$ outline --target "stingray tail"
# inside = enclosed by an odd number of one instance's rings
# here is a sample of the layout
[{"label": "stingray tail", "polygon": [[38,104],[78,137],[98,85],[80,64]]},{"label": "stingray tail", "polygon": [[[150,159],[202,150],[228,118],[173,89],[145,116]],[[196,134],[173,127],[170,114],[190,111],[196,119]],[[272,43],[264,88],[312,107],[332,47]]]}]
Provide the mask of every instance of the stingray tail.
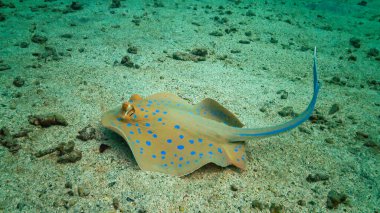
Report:
[{"label": "stingray tail", "polygon": [[231,141],[244,141],[251,138],[258,137],[264,137],[273,135],[281,133],[292,129],[298,126],[304,122],[309,119],[315,107],[319,90],[319,86],[317,73],[316,50],[316,46],[314,50],[313,67],[313,96],[308,106],[305,111],[295,118],[285,123],[279,125],[268,127],[261,128],[257,128],[249,129],[251,128],[243,129],[239,129]]}]

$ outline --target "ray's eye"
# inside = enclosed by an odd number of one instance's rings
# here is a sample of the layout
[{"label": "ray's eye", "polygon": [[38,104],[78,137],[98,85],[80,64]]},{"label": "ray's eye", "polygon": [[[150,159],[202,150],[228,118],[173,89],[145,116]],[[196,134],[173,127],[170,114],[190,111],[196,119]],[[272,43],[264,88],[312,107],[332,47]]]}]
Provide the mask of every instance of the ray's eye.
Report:
[{"label": "ray's eye", "polygon": [[124,102],[126,103],[123,103],[121,111],[123,118],[127,120],[133,119],[135,116],[135,109],[133,105],[128,102]]}]

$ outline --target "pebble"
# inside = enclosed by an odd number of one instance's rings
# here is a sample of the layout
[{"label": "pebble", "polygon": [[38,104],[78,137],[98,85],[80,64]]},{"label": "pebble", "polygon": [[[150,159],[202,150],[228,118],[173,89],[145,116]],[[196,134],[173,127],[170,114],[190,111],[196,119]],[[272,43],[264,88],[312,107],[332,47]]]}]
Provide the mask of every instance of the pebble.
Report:
[{"label": "pebble", "polygon": [[329,176],[325,174],[315,173],[317,174],[309,174],[306,179],[307,181],[311,183],[312,182],[316,182],[329,180]]},{"label": "pebble", "polygon": [[87,141],[89,140],[96,139],[97,137],[97,132],[95,128],[89,125],[78,132],[77,138],[83,141]]},{"label": "pebble", "polygon": [[292,117],[295,116],[295,112],[293,111],[293,107],[289,106],[285,107],[280,111],[278,113],[281,117],[292,116]]},{"label": "pebble", "polygon": [[13,85],[17,87],[21,87],[25,84],[25,80],[23,79],[19,76],[17,76],[13,81]]},{"label": "pebble", "polygon": [[35,43],[42,44],[47,42],[48,38],[44,36],[36,34],[34,36],[33,34],[31,41]]},{"label": "pebble", "polygon": [[253,200],[255,201],[252,201],[251,206],[252,208],[262,210],[264,209],[264,204],[261,202],[257,200]]},{"label": "pebble", "polygon": [[339,104],[336,103],[332,105],[330,109],[328,114],[330,115],[334,114],[340,110],[340,108]]},{"label": "pebble", "polygon": [[352,46],[356,48],[360,48],[361,44],[359,43],[361,42],[360,39],[356,38],[353,37],[352,39],[351,37],[349,41]]}]

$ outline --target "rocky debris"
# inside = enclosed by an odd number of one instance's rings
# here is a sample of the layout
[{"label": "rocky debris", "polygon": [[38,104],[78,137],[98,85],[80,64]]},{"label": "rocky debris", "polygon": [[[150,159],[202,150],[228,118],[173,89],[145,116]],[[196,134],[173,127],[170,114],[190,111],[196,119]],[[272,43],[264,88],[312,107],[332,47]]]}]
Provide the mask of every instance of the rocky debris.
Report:
[{"label": "rocky debris", "polygon": [[42,44],[46,43],[48,40],[48,38],[44,36],[36,34],[32,36],[31,40],[33,43]]},{"label": "rocky debris", "polygon": [[380,53],[378,49],[374,48],[372,48],[367,52],[367,56],[370,57],[375,57],[379,56],[379,52]]},{"label": "rocky debris", "polygon": [[99,153],[102,153],[106,150],[112,147],[106,144],[100,144],[99,149]]},{"label": "rocky debris", "polygon": [[17,87],[21,87],[25,84],[25,80],[23,79],[19,76],[17,76],[13,81],[13,85]]},{"label": "rocky debris", "polygon": [[367,4],[367,2],[365,1],[361,1],[357,4],[361,6],[366,6]]},{"label": "rocky debris", "polygon": [[220,31],[213,31],[209,33],[209,35],[219,37],[223,36],[223,33]]},{"label": "rocky debris", "polygon": [[112,0],[112,2],[110,6],[110,8],[117,8],[121,7],[121,3],[120,0]]},{"label": "rocky debris", "polygon": [[270,213],[285,213],[285,207],[283,205],[272,203],[269,208]]},{"label": "rocky debris", "polygon": [[138,65],[133,62],[132,61],[130,57],[128,56],[124,56],[121,61],[120,64],[125,66],[127,67],[134,68],[138,69],[139,67],[139,65]]},{"label": "rocky debris", "polygon": [[87,140],[97,139],[99,135],[99,134],[94,127],[93,127],[89,125],[87,126],[78,132],[80,134],[76,136],[78,137],[77,138],[83,141],[89,141]]},{"label": "rocky debris", "polygon": [[328,209],[334,209],[338,208],[338,206],[342,203],[347,203],[348,201],[348,196],[346,194],[340,193],[334,190],[332,190],[328,193],[327,197],[326,206]]},{"label": "rocky debris", "polygon": [[257,209],[261,211],[265,208],[265,205],[261,202],[257,200],[253,200],[255,201],[252,201],[251,206],[252,208]]},{"label": "rocky debris", "polygon": [[330,115],[334,114],[340,110],[340,106],[336,103],[332,105],[328,113]]},{"label": "rocky debris", "polygon": [[350,38],[349,42],[350,42],[351,45],[356,48],[360,48],[361,44],[361,43],[360,39],[356,38]]},{"label": "rocky debris", "polygon": [[380,80],[368,80],[367,83],[370,89],[379,91],[380,89]]},{"label": "rocky debris", "polygon": [[8,148],[8,150],[12,153],[17,153],[18,151],[21,147],[17,142],[14,137],[10,134],[9,130],[5,127],[2,127],[0,130],[0,145],[4,146],[4,147]]},{"label": "rocky debris", "polygon": [[0,14],[0,22],[7,20],[6,19],[5,15],[1,13]]},{"label": "rocky debris", "polygon": [[289,116],[294,117],[296,116],[296,113],[294,112],[293,107],[289,106],[288,106],[286,107],[285,107],[280,111],[278,113],[281,117],[285,117]]},{"label": "rocky debris", "polygon": [[[177,52],[173,53],[172,58],[176,60],[189,61],[199,62],[200,61],[205,61],[206,59],[206,57],[204,56],[200,56],[200,55],[205,54],[207,55],[207,50],[206,53],[202,50],[196,49],[197,50],[193,50],[192,53],[181,52]],[[199,54],[198,55],[194,55],[197,54]]]},{"label": "rocky debris", "polygon": [[50,114],[36,115],[31,115],[28,117],[29,123],[36,126],[40,126],[44,128],[51,127],[49,126],[56,125],[67,126],[68,124],[66,120],[62,115],[55,113],[48,113]]},{"label": "rocky debris", "polygon": [[275,93],[277,94],[281,94],[280,98],[283,99],[287,99],[288,97],[288,92],[284,90],[280,90]]},{"label": "rocky debris", "polygon": [[77,2],[72,2],[70,6],[70,10],[71,9],[75,11],[84,9],[83,8],[83,5],[81,3]]},{"label": "rocky debris", "polygon": [[138,48],[135,46],[129,46],[127,50],[127,52],[133,54],[137,54]]},{"label": "rocky debris", "polygon": [[306,179],[307,181],[311,183],[312,182],[326,181],[329,180],[329,176],[325,174],[315,173],[317,174],[309,174]]},{"label": "rocky debris", "polygon": [[0,71],[3,71],[11,69],[11,67],[9,65],[5,64],[0,64]]},{"label": "rocky debris", "polygon": [[29,45],[29,43],[24,41],[19,43],[20,48],[27,48]]},{"label": "rocky debris", "polygon": [[190,53],[196,56],[202,57],[206,57],[208,53],[207,49],[205,48],[196,48],[192,50],[191,51]]},{"label": "rocky debris", "polygon": [[82,159],[82,153],[80,150],[76,150],[75,147],[75,143],[72,141],[67,142],[69,143],[62,143],[57,146],[58,156],[57,163],[62,163],[60,164],[67,163],[74,163]]}]

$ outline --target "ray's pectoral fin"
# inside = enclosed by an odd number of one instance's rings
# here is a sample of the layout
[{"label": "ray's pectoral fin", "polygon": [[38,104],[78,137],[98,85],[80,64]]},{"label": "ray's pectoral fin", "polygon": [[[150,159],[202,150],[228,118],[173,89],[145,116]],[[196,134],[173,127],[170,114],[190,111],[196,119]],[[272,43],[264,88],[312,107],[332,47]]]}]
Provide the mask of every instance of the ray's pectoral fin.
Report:
[{"label": "ray's pectoral fin", "polygon": [[208,98],[207,98],[202,101],[194,106],[196,110],[196,111],[200,112],[201,116],[221,122],[222,122],[230,126],[237,127],[242,127],[244,126],[234,114],[225,108],[215,100]]}]

